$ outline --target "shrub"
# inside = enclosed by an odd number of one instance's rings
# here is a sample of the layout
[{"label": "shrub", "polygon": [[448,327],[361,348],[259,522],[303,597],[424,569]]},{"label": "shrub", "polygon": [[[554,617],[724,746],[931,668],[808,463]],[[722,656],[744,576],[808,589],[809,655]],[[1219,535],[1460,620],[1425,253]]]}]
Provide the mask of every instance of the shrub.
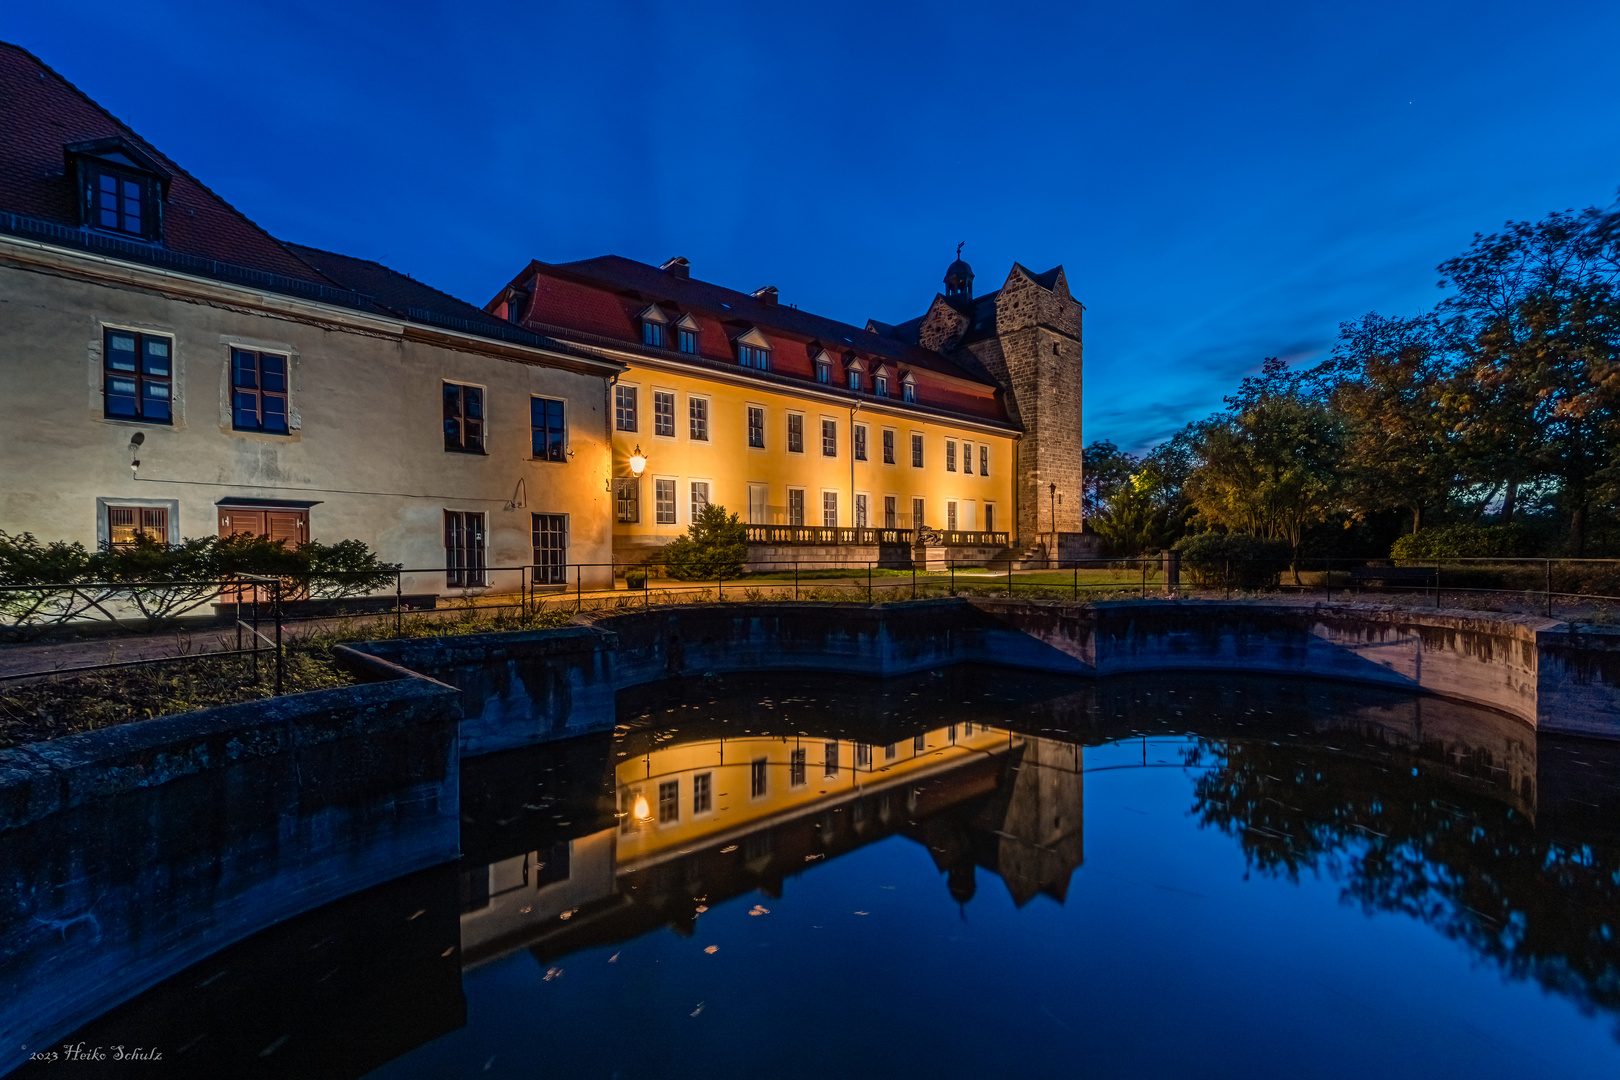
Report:
[{"label": "shrub", "polygon": [[722,506],[710,503],[691,525],[686,533],[665,547],[664,556],[670,575],[680,580],[704,580],[740,576],[748,555],[746,527],[735,513],[728,515]]},{"label": "shrub", "polygon": [[1183,568],[1189,571],[1195,585],[1220,586],[1228,584],[1244,588],[1276,586],[1282,573],[1290,564],[1293,550],[1287,540],[1271,540],[1239,534],[1207,532],[1181,538],[1172,548],[1179,553]]},{"label": "shrub", "polygon": [[1531,530],[1521,523],[1503,525],[1462,524],[1424,529],[1399,537],[1392,546],[1391,558],[1399,560],[1450,558],[1493,558],[1526,557],[1534,554],[1534,538]]}]

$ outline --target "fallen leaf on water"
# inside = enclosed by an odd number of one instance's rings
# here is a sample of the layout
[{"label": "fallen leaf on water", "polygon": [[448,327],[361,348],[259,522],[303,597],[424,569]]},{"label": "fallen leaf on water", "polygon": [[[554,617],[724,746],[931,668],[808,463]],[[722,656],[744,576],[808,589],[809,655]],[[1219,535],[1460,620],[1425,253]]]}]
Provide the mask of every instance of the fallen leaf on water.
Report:
[{"label": "fallen leaf on water", "polygon": [[614,955],[609,958],[607,962],[611,963],[616,962],[620,954],[617,951]]},{"label": "fallen leaf on water", "polygon": [[718,950],[718,946],[712,944],[711,946],[705,947],[703,951],[707,954],[715,954]]},{"label": "fallen leaf on water", "polygon": [[709,909],[707,905],[700,904],[695,909],[697,914],[701,914],[707,912]]},{"label": "fallen leaf on water", "polygon": [[738,849],[738,845],[733,844],[720,849],[720,853],[724,854],[733,852]]},{"label": "fallen leaf on water", "polygon": [[807,862],[825,858],[825,854],[814,854],[805,856],[805,861]]},{"label": "fallen leaf on water", "polygon": [[560,913],[559,918],[563,920],[566,920],[570,919],[577,909],[573,909]]},{"label": "fallen leaf on water", "polygon": [[761,905],[757,904],[748,912],[749,915],[754,916],[769,914],[769,909]]},{"label": "fallen leaf on water", "polygon": [[700,1002],[695,1009],[690,1015],[694,1017],[698,1016],[704,1009],[706,1003]]},{"label": "fallen leaf on water", "polygon": [[855,911],[854,914],[857,915],[868,915],[869,913],[865,911]]},{"label": "fallen leaf on water", "polygon": [[544,981],[551,981],[556,978],[560,978],[563,973],[563,968],[553,966],[547,970],[544,976]]}]

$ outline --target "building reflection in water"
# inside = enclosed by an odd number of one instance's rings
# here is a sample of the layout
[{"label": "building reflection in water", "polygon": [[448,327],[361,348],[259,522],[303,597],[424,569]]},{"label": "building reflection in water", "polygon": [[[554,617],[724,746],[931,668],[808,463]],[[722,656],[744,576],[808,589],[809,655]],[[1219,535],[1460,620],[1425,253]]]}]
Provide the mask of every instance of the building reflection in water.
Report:
[{"label": "building reflection in water", "polygon": [[1083,863],[1082,747],[965,721],[882,745],[804,735],[663,742],[613,766],[613,824],[469,870],[464,877],[462,928],[463,961],[470,967],[526,946],[546,961],[580,948],[632,938],[664,924],[688,934],[701,908],[754,889],[778,897],[785,877],[885,837],[901,835],[925,846],[961,904],[974,898],[980,867],[1000,877],[1018,906],[1043,893],[1062,903],[1073,871]]}]

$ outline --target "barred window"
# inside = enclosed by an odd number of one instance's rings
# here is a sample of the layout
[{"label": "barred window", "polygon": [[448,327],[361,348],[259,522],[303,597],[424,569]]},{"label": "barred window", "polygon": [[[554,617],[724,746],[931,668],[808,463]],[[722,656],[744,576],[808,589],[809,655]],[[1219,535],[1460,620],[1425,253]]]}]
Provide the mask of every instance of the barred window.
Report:
[{"label": "barred window", "polygon": [[167,544],[169,539],[167,507],[110,506],[106,507],[109,545],[115,548],[135,545],[139,536],[143,535],[161,544]]},{"label": "barred window", "polygon": [[709,403],[708,398],[689,396],[689,424],[690,438],[695,441],[709,441]]},{"label": "barred window", "polygon": [[484,448],[483,390],[478,387],[446,382],[443,386],[443,413],[444,447],[447,451],[482,453]]},{"label": "barred window", "polygon": [[447,583],[448,587],[477,587],[485,585],[485,518],[483,513],[445,511],[445,540]]},{"label": "barred window", "polygon": [[615,478],[615,492],[616,520],[620,523],[632,524],[639,523],[639,479],[632,477]]},{"label": "barred window", "polygon": [[618,431],[637,432],[637,394],[635,386],[615,386],[615,423]]},{"label": "barred window", "polygon": [[675,438],[675,409],[676,397],[674,392],[654,390],[652,395],[654,407],[654,435]]},{"label": "barred window", "polygon": [[655,515],[657,524],[676,524],[676,481],[672,479],[656,479],[654,483],[655,489]]}]

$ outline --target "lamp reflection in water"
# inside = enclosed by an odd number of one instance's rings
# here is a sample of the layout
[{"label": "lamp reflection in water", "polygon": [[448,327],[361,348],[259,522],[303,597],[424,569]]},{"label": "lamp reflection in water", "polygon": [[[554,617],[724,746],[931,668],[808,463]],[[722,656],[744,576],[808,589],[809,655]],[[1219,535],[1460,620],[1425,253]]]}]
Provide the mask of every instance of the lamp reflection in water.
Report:
[{"label": "lamp reflection in water", "polygon": [[649,803],[644,794],[638,793],[634,801],[633,810],[633,815],[636,821],[641,822],[651,821],[651,812]]}]

